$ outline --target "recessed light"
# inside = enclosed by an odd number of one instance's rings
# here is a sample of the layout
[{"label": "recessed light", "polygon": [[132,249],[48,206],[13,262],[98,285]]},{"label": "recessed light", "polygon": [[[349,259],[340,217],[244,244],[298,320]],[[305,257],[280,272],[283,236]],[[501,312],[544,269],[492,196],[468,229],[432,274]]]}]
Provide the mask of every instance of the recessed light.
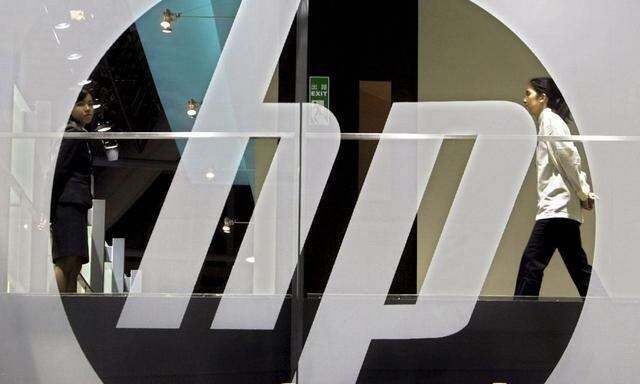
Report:
[{"label": "recessed light", "polygon": [[82,54],[78,53],[72,53],[67,56],[67,60],[72,61],[76,61],[82,58],[83,57]]},{"label": "recessed light", "polygon": [[83,10],[70,10],[70,17],[72,20],[81,21],[86,19],[85,15]]},{"label": "recessed light", "polygon": [[172,12],[168,9],[166,9],[163,13],[163,17],[161,22],[160,24],[162,28],[162,32],[168,34],[172,33],[172,23],[178,19],[181,15],[182,14],[177,14]]},{"label": "recessed light", "polygon": [[200,102],[199,102],[192,98],[193,99],[188,100],[187,104],[188,106],[187,113],[188,117],[193,119],[197,116],[198,112],[197,108],[200,106]]},{"label": "recessed light", "polygon": [[255,263],[256,260],[255,257],[248,257],[247,259],[246,257],[246,262],[251,263]]},{"label": "recessed light", "polygon": [[59,23],[54,26],[55,29],[60,30],[68,29],[71,25],[70,24],[66,22],[61,22],[63,23]]}]

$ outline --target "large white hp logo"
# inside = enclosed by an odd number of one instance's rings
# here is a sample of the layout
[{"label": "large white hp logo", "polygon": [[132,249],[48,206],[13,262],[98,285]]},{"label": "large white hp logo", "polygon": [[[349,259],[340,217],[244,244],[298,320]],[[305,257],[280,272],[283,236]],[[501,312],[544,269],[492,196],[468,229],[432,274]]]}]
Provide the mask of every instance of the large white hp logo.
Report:
[{"label": "large white hp logo", "polygon": [[[534,122],[522,107],[508,102],[479,102],[471,103],[429,103],[395,104],[383,133],[391,136],[380,141],[299,364],[300,375],[313,382],[316,376],[322,382],[355,382],[370,340],[444,337],[463,329],[468,322],[529,165],[536,143]],[[273,329],[299,257],[297,228],[303,245],[339,147],[339,125],[326,109],[312,105],[266,105],[255,88],[266,90],[299,3],[294,0],[274,2],[244,0],[193,131],[214,130],[283,135],[279,145],[237,259],[255,256],[256,265],[236,262],[211,328],[216,329]],[[192,141],[187,145],[142,262],[143,292],[191,293],[210,243],[212,229],[217,224],[248,139],[216,139],[207,141]],[[443,134],[477,134],[477,139],[416,306],[384,306],[385,299],[440,148]],[[143,297],[129,296],[117,326],[125,328],[179,328],[190,298],[186,295],[163,308]],[[197,182],[210,163],[216,168],[216,183]],[[232,294],[269,293],[264,297],[239,299]],[[518,137],[507,144],[490,136],[500,135]],[[245,60],[249,50],[255,60]],[[427,136],[419,139],[406,133]],[[454,300],[433,300],[454,296]],[[303,190],[298,201],[297,188]],[[298,223],[298,204],[302,210]]]},{"label": "large white hp logo", "polygon": [[[532,155],[535,143],[533,122],[519,106],[501,102],[470,103],[395,104],[384,131],[393,136],[380,141],[299,364],[299,375],[307,382],[354,383],[371,339],[442,338],[466,326]],[[238,257],[256,256],[256,270],[236,264],[211,327],[215,329],[273,329],[299,255],[339,146],[339,125],[327,111],[311,105],[262,104],[262,100],[300,1],[296,0],[243,0],[194,129],[282,137]],[[537,2],[474,0],[513,29],[532,48],[561,86],[584,134],[636,135],[640,83],[637,21],[633,17],[640,9],[636,0],[621,0],[618,8],[599,0],[541,0]],[[118,323],[119,328],[179,328],[189,298],[248,140],[238,139],[193,140],[187,146],[142,262],[144,292],[187,294],[180,300],[147,302],[143,297],[129,296]],[[637,160],[637,142],[611,143],[586,145],[600,202],[594,273],[590,294],[629,298],[640,296],[637,224],[640,211],[637,196],[640,178],[630,163]],[[385,307],[385,298],[442,140],[401,140],[406,133],[432,135],[464,133],[478,137],[416,305]],[[548,382],[567,383],[636,382],[640,340],[640,305],[588,299],[571,344]],[[89,379],[91,367],[76,359],[71,378],[54,364],[50,346],[33,341],[31,335],[58,323],[57,308],[45,309],[51,318],[41,322],[43,311],[23,311],[2,301],[4,316],[16,312],[30,321],[3,321],[0,326],[32,344],[2,343],[7,355],[28,356],[36,369],[23,361],[3,360],[3,374],[22,364],[24,372],[39,371],[46,382],[69,382],[81,373]],[[52,99],[65,85],[55,77],[67,75],[65,59],[57,68],[37,68],[30,73],[47,73],[49,82],[41,80],[35,88]],[[53,41],[50,29],[19,41]],[[198,181],[213,163],[216,176],[214,184]],[[40,1],[25,1],[24,14],[37,13]],[[60,356],[75,356],[80,352],[66,344],[60,347]],[[123,0],[120,7],[140,8],[138,0]],[[490,136],[517,135],[507,144]],[[329,116],[321,125],[313,117],[319,113]],[[61,86],[53,90],[47,87],[50,82]],[[85,58],[97,53],[87,48]],[[25,59],[24,67],[37,62]],[[20,62],[11,57],[10,66]],[[242,301],[235,294],[246,294]]]}]

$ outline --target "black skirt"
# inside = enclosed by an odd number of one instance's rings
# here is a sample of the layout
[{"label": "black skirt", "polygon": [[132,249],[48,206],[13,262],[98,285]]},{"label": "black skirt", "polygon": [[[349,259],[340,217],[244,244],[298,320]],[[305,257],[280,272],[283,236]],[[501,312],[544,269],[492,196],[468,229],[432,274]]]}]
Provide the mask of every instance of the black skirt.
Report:
[{"label": "black skirt", "polygon": [[72,256],[79,257],[84,265],[89,262],[87,223],[87,208],[78,204],[71,204],[59,203],[53,207],[51,228],[52,236],[52,251],[54,264],[59,259]]}]

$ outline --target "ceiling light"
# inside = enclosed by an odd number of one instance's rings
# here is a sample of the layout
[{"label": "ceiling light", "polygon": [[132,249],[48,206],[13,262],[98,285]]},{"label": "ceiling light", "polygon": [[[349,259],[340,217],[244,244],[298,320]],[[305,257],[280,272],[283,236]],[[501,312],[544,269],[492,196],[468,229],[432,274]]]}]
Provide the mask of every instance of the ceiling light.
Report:
[{"label": "ceiling light", "polygon": [[179,13],[174,13],[170,10],[169,9],[165,9],[163,13],[163,18],[160,24],[162,28],[162,32],[165,33],[172,33],[172,31],[171,24],[181,16],[181,14]]},{"label": "ceiling light", "polygon": [[108,122],[98,123],[96,130],[98,132],[106,132],[111,130],[112,128],[111,124]]},{"label": "ceiling light", "polygon": [[227,217],[225,217],[223,221],[222,231],[227,234],[230,234],[231,232],[231,228],[235,223],[233,220]]},{"label": "ceiling light", "polygon": [[63,23],[56,24],[54,27],[55,29],[60,30],[68,29],[71,25],[70,24],[66,22],[61,22]]},{"label": "ceiling light", "polygon": [[255,263],[256,260],[255,257],[249,257],[245,259],[246,262],[251,263],[253,263],[251,264]]},{"label": "ceiling light", "polygon": [[188,104],[187,116],[193,119],[197,116],[198,112],[197,108],[199,107],[200,103],[194,99],[193,98],[189,100],[187,104]]},{"label": "ceiling light", "polygon": [[[249,222],[237,221],[232,219],[228,217],[224,217],[223,222],[222,231],[227,234],[230,234],[233,227],[234,226],[239,224],[246,225],[250,224]],[[250,262],[249,260],[246,261]]]},{"label": "ceiling light", "polygon": [[181,13],[174,13],[169,9],[165,9],[162,20],[160,24],[162,28],[162,32],[167,34],[172,33],[172,23],[181,18],[204,19],[220,19],[232,21],[236,18],[235,17],[229,16],[224,16],[192,15],[184,15]]},{"label": "ceiling light", "polygon": [[72,20],[81,21],[86,19],[85,16],[84,11],[82,10],[70,10],[70,17]]},{"label": "ceiling light", "polygon": [[215,178],[215,173],[211,170],[209,170],[205,175],[205,177],[209,180],[211,180]]},{"label": "ceiling light", "polygon": [[67,60],[71,61],[75,61],[81,59],[83,57],[82,54],[78,53],[72,53],[67,56]]}]

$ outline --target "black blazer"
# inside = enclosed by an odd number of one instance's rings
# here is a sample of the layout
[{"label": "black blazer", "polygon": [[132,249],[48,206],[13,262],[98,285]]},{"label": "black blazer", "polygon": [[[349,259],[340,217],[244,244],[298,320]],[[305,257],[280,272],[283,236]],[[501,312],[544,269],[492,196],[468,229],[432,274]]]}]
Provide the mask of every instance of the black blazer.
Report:
[{"label": "black blazer", "polygon": [[[60,203],[70,203],[80,205],[88,209],[92,207],[91,181],[92,171],[92,156],[90,146],[88,140],[76,139],[63,139],[60,147],[54,175],[52,198],[52,212],[54,212],[56,205]],[[79,127],[75,122],[70,121],[65,132],[87,132],[84,128]]]}]

